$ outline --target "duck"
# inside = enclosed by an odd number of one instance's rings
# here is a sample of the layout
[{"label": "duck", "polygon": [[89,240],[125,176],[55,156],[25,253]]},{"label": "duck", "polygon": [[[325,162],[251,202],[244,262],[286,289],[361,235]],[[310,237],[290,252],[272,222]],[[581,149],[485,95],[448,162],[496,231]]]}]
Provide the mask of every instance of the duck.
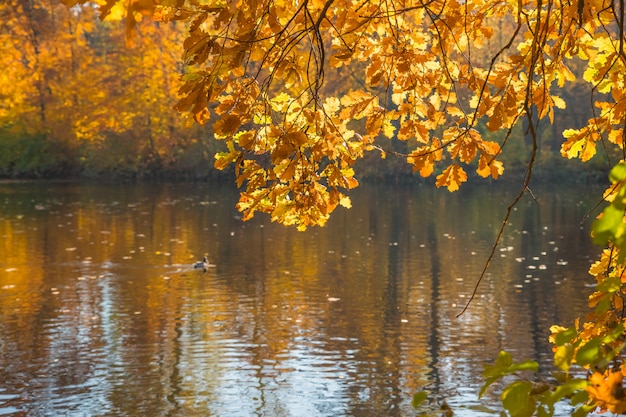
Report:
[{"label": "duck", "polygon": [[204,256],[202,261],[195,262],[193,265],[193,268],[196,269],[203,269],[204,272],[207,272],[208,266],[209,266],[208,261],[206,256]]}]

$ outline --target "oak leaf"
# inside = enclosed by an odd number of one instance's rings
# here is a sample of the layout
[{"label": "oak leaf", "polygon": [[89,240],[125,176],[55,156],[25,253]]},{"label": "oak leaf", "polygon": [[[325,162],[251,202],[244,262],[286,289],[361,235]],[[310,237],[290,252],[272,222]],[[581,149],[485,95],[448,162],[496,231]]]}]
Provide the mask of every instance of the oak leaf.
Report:
[{"label": "oak leaf", "polygon": [[373,109],[378,107],[378,98],[374,95],[361,90],[354,90],[341,97],[340,102],[344,108],[339,115],[343,119],[359,119],[367,116],[371,114]]},{"label": "oak leaf", "polygon": [[436,177],[436,186],[441,187],[446,186],[449,192],[457,191],[462,183],[467,182],[467,175],[463,168],[456,164],[454,164],[447,167],[441,174]]},{"label": "oak leaf", "polygon": [[596,143],[594,143],[600,139],[600,136],[596,130],[590,131],[588,127],[581,129],[568,129],[563,132],[563,136],[567,139],[562,145],[561,150],[561,155],[570,159],[579,157],[584,163],[594,156],[596,152]]},{"label": "oak leaf", "polygon": [[482,154],[479,159],[478,167],[476,171],[481,177],[486,178],[490,176],[494,179],[497,179],[504,171],[504,167],[502,162],[495,160],[494,156],[489,156],[485,154]]},{"label": "oak leaf", "polygon": [[623,375],[621,371],[614,372],[609,370],[604,374],[595,371],[589,378],[590,385],[585,388],[590,397],[601,409],[610,411],[617,414],[626,413],[626,393],[622,385]]},{"label": "oak leaf", "polygon": [[241,125],[241,121],[239,116],[232,114],[228,114],[223,116],[217,121],[213,124],[213,130],[216,137],[228,137],[234,135],[238,130]]},{"label": "oak leaf", "polygon": [[443,153],[440,140],[435,138],[433,141],[431,146],[421,147],[410,153],[407,157],[407,162],[413,166],[413,172],[419,171],[420,175],[425,178],[431,175],[434,171],[435,162],[441,160]]}]

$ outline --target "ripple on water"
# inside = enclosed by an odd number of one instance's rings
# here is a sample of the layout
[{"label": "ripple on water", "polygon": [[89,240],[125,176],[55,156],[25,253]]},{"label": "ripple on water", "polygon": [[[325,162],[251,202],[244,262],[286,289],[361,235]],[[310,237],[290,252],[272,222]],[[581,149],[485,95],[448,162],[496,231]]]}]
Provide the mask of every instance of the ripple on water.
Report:
[{"label": "ripple on water", "polygon": [[[43,201],[46,210],[26,210],[31,198],[18,207],[12,195],[1,211],[0,255],[0,385],[0,415],[43,417],[60,415],[83,416],[193,416],[197,415],[294,417],[303,416],[396,416],[416,414],[410,404],[412,393],[427,389],[432,400],[447,401],[458,417],[481,416],[476,396],[480,388],[483,364],[494,359],[501,348],[513,352],[516,359],[532,358],[552,364],[545,331],[553,323],[571,323],[579,305],[586,305],[585,293],[580,298],[573,271],[586,271],[589,261],[576,265],[584,249],[576,235],[562,240],[552,213],[566,214],[546,203],[544,215],[534,218],[535,208],[511,222],[527,222],[504,236],[502,257],[495,257],[470,309],[460,319],[455,316],[466,303],[488,255],[494,237],[492,223],[494,202],[502,199],[478,194],[465,203],[440,205],[424,188],[410,188],[411,202],[398,194],[356,193],[352,212],[334,217],[325,228],[297,235],[257,218],[243,226],[232,218],[236,195],[226,204],[222,190],[210,191],[204,185],[185,195],[181,185],[169,189],[140,187],[82,188],[83,197],[68,196],[66,187],[54,192],[64,196],[58,203]],[[218,266],[205,274],[190,272],[190,255],[207,252]],[[486,398],[497,404],[499,393],[489,392]],[[549,220],[550,230],[540,227]],[[567,297],[553,296],[567,291]]]},{"label": "ripple on water", "polygon": [[16,394],[9,394],[3,393],[5,390],[0,389],[0,416],[11,416],[16,417],[19,415],[26,415],[24,411],[14,406],[10,405],[11,401],[20,399],[20,396]]},{"label": "ripple on water", "polygon": [[[245,402],[242,410],[242,403],[236,398],[248,397],[263,403],[264,410],[273,410],[276,415],[294,416],[317,415],[342,415],[347,409],[345,403],[349,402],[350,394],[346,381],[354,370],[350,370],[350,358],[338,351],[326,349],[324,343],[303,338],[295,338],[286,350],[279,352],[271,359],[266,356],[258,365],[252,365],[251,360],[254,360],[254,352],[268,351],[267,345],[251,345],[247,343],[231,343],[225,346],[224,357],[230,361],[222,362],[223,374],[223,382],[216,391],[216,408],[229,415],[250,415],[254,410],[255,402]],[[238,383],[245,380],[250,382],[243,386]],[[252,384],[251,378],[256,379],[256,384]],[[242,354],[246,349],[250,353]],[[305,397],[309,401],[301,401]]]}]

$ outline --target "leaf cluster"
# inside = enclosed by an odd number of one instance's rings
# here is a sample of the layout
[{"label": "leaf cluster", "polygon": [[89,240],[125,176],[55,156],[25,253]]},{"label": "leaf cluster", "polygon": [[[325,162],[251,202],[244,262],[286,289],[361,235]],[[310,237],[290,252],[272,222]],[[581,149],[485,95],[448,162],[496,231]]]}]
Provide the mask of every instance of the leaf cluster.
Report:
[{"label": "leaf cluster", "polygon": [[[323,224],[338,205],[349,205],[347,191],[358,185],[352,167],[366,152],[377,151],[403,157],[421,177],[436,176],[435,184],[454,192],[468,179],[467,168],[475,169],[480,177],[499,179],[505,169],[499,158],[515,124],[525,117],[530,121],[529,133],[535,142],[538,119],[554,120],[555,109],[567,106],[556,90],[577,79],[570,67],[573,59],[589,62],[585,79],[598,85],[600,94],[612,89],[599,81],[619,72],[617,53],[606,52],[607,45],[616,46],[606,28],[611,17],[602,4],[590,2],[580,10],[561,0],[551,0],[538,6],[531,1],[492,2],[483,0],[445,1],[402,0],[397,2],[345,0],[256,0],[250,1],[130,0],[125,7],[127,27],[132,28],[140,17],[148,14],[160,21],[186,21],[189,33],[183,44],[186,67],[177,110],[190,113],[199,124],[211,123],[217,139],[225,141],[228,151],[215,156],[217,169],[233,168],[242,192],[239,207],[249,219],[257,211],[268,212],[275,221],[304,227]],[[562,153],[589,159],[602,135],[602,121],[594,120],[586,129],[568,131]],[[380,138],[394,138],[412,144],[407,153],[389,152],[376,141]],[[605,106],[601,115],[607,127],[621,117],[621,109]],[[347,69],[355,81],[346,92],[336,86],[339,72]],[[109,0],[101,8],[103,16],[110,15],[120,3]],[[505,132],[500,143],[485,139],[484,132]]]},{"label": "leaf cluster", "polygon": [[483,396],[491,385],[504,379],[515,377],[513,381],[504,386],[501,395],[502,404],[508,416],[515,417],[552,416],[555,411],[555,403],[569,397],[571,405],[580,405],[572,416],[584,416],[593,408],[588,405],[583,404],[588,398],[586,390],[587,384],[587,379],[566,378],[556,387],[541,381],[533,382],[520,376],[522,372],[528,372],[537,373],[539,368],[538,362],[532,361],[527,361],[519,363],[513,362],[512,356],[507,352],[501,351],[493,365],[486,365],[483,374],[485,381],[479,395]]},{"label": "leaf cluster", "polygon": [[[552,384],[547,385],[537,394],[536,385],[527,381],[515,381],[506,386],[502,394],[502,401],[510,416],[550,416],[554,414],[554,405],[559,401],[569,397],[571,405],[579,405],[574,415],[582,416],[597,408],[617,413],[626,412],[626,394],[622,386],[624,364],[623,351],[626,346],[625,321],[623,295],[626,291],[623,287],[622,279],[624,268],[617,253],[618,249],[613,247],[604,251],[599,260],[590,267],[589,273],[596,278],[597,286],[596,290],[589,298],[589,305],[592,310],[587,317],[588,321],[581,324],[577,319],[573,327],[552,326],[550,340],[553,345],[554,364],[561,373],[556,385]],[[517,371],[520,366],[532,369],[532,363],[526,362],[520,365],[513,364],[510,354],[502,352],[495,365],[486,367],[484,375],[486,382],[480,395],[494,382]],[[575,367],[586,369],[587,378],[572,378],[570,374]]]}]

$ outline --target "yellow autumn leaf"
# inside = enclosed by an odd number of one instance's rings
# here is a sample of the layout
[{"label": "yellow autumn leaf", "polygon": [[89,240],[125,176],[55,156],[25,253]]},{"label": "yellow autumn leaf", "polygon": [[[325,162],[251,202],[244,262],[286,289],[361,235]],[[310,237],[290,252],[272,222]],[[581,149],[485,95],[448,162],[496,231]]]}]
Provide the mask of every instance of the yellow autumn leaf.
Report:
[{"label": "yellow autumn leaf", "polygon": [[418,148],[412,152],[407,157],[407,162],[413,166],[413,172],[419,171],[420,175],[425,178],[431,175],[434,171],[435,162],[441,160],[443,154],[440,140],[435,138],[433,141],[431,146]]},{"label": "yellow autumn leaf", "polygon": [[387,117],[385,117],[383,123],[382,127],[383,135],[388,138],[390,139],[394,137],[396,128]]},{"label": "yellow autumn leaf", "polygon": [[373,109],[378,107],[378,98],[373,94],[360,90],[354,90],[340,98],[340,102],[344,107],[340,114],[341,119],[359,119],[370,115]]},{"label": "yellow autumn leaf", "polygon": [[366,71],[366,83],[372,86],[377,86],[382,80],[385,73],[382,60],[374,56],[372,60]]},{"label": "yellow autumn leaf", "polygon": [[567,107],[566,104],[566,103],[561,97],[553,95],[551,98],[554,105],[556,107],[560,109],[564,109]]},{"label": "yellow autumn leaf", "polygon": [[241,148],[252,150],[256,136],[256,131],[240,131],[234,135],[233,140],[237,142]]},{"label": "yellow autumn leaf", "polygon": [[441,174],[436,177],[436,181],[435,183],[437,187],[447,187],[448,191],[452,192],[458,190],[461,184],[467,181],[467,175],[463,168],[456,164],[454,164],[447,167]]},{"label": "yellow autumn leaf", "polygon": [[610,142],[620,146],[624,143],[624,133],[623,128],[615,128],[617,129],[612,129],[608,134],[608,139]]},{"label": "yellow autumn leaf", "polygon": [[575,81],[576,77],[572,71],[565,65],[561,63],[558,68],[557,74],[557,78],[558,86],[562,88],[566,83],[568,81]]},{"label": "yellow autumn leaf", "polygon": [[286,133],[283,137],[283,140],[287,143],[291,144],[295,150],[307,142],[307,136],[304,132],[300,131],[294,131]]},{"label": "yellow autumn leaf", "polygon": [[600,139],[599,134],[595,130],[590,132],[588,129],[584,128],[580,130],[572,129],[567,129],[562,133],[566,140],[562,145],[561,150],[561,155],[570,159],[575,158],[580,158],[584,163],[594,156],[596,152],[596,141]]},{"label": "yellow autumn leaf", "polygon": [[400,106],[404,101],[406,97],[407,93],[407,91],[403,90],[398,92],[394,92],[392,95],[392,101],[395,105]]},{"label": "yellow autumn leaf", "polygon": [[330,115],[333,115],[339,111],[340,107],[340,100],[336,97],[328,97],[324,102],[323,107],[325,112]]},{"label": "yellow autumn leaf", "polygon": [[479,159],[478,167],[476,171],[481,177],[486,178],[490,176],[494,179],[497,179],[504,171],[504,167],[502,162],[498,161],[492,156],[482,154]]},{"label": "yellow autumn leaf", "polygon": [[472,161],[476,156],[478,152],[478,147],[482,142],[482,138],[478,132],[474,129],[469,129],[457,141],[456,144],[459,147],[458,152],[459,161],[463,162],[468,163]]},{"label": "yellow autumn leaf", "polygon": [[241,153],[237,151],[229,144],[228,148],[229,148],[228,152],[220,152],[215,155],[214,167],[219,170],[223,170],[229,165],[239,159]]},{"label": "yellow autumn leaf", "polygon": [[621,371],[616,372],[608,371],[604,374],[595,371],[589,378],[589,386],[585,387],[590,397],[595,403],[599,407],[603,410],[607,410],[613,413],[618,414],[626,413],[626,393],[622,385],[623,376]]},{"label": "yellow autumn leaf", "polygon": [[280,112],[285,111],[292,100],[292,98],[288,93],[282,92],[270,99],[270,105],[271,103],[272,110]]},{"label": "yellow autumn leaf", "polygon": [[432,159],[429,154],[423,155],[417,155],[409,155],[407,159],[409,163],[413,165],[413,172],[419,171],[420,176],[425,178],[429,176],[433,173],[434,169],[434,163]]}]

